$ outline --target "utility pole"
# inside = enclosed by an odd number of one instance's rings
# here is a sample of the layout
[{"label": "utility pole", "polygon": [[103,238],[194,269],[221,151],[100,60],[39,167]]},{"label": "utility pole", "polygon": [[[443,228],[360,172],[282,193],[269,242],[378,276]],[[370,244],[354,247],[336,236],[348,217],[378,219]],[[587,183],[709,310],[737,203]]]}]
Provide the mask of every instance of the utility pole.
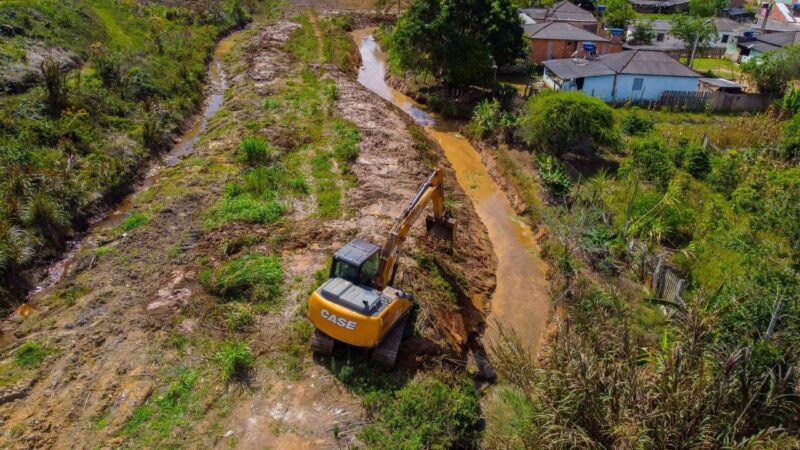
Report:
[{"label": "utility pole", "polygon": [[763,34],[766,29],[769,17],[774,6],[774,0],[771,0],[765,12],[764,18],[761,27],[761,33]]}]

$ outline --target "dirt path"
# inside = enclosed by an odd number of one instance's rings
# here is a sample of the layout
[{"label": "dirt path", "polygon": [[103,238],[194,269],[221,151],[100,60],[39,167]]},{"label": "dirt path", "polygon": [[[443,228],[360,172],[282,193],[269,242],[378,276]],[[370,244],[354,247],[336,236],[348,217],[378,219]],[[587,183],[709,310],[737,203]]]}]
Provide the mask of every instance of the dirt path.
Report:
[{"label": "dirt path", "polygon": [[428,113],[412,99],[393,89],[385,83],[386,61],[385,56],[371,35],[371,30],[361,30],[353,33],[361,52],[363,64],[358,78],[365,86],[407,112],[440,145],[454,169],[460,186],[468,194],[488,232],[498,259],[497,278],[497,288],[492,298],[491,313],[487,337],[491,340],[497,337],[496,323],[513,330],[534,351],[538,350],[540,336],[546,325],[549,308],[549,299],[543,261],[538,256],[539,250],[531,231],[516,215],[506,196],[489,175],[476,149],[462,136],[453,130],[458,125]]}]

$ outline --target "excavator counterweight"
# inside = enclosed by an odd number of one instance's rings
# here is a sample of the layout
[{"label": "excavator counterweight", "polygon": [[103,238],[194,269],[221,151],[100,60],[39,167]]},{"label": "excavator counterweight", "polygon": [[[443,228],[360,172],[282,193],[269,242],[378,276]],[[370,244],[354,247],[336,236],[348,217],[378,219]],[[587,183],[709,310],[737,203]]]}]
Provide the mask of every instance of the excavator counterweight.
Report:
[{"label": "excavator counterweight", "polygon": [[429,235],[452,242],[456,226],[455,221],[447,216],[445,211],[443,185],[443,172],[437,168],[420,187],[417,193],[397,219],[383,247],[360,239],[353,240],[335,252],[328,280],[312,293],[309,303],[308,316],[317,329],[312,337],[311,348],[317,354],[330,355],[336,341],[372,349],[372,360],[389,367],[394,365],[401,340],[405,322],[412,305],[412,296],[391,286],[396,272],[400,249],[415,222],[419,219],[428,204],[432,204],[433,214],[426,217],[426,230]]}]

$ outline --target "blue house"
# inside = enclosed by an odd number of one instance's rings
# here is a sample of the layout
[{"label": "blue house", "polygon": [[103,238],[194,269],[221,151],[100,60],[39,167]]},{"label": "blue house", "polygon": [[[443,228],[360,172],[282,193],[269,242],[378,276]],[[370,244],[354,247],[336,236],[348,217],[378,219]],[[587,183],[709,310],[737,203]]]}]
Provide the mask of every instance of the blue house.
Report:
[{"label": "blue house", "polygon": [[550,89],[581,91],[588,95],[602,99],[607,102],[644,101],[658,101],[664,91],[675,91],[694,92],[698,91],[700,75],[679,62],[664,52],[648,50],[632,50],[619,53],[602,55],[588,59],[576,58],[549,60],[544,62],[544,82]]}]

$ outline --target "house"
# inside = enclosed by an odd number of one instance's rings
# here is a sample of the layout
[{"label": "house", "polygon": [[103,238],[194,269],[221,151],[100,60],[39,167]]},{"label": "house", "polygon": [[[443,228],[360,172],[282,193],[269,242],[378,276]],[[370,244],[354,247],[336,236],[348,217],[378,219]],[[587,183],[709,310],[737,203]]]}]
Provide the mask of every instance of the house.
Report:
[{"label": "house", "polygon": [[608,102],[643,101],[658,101],[664,91],[672,91],[697,92],[701,76],[664,52],[648,50],[631,50],[618,53],[603,55],[590,60],[574,58],[544,61],[544,84],[554,90],[576,90]]},{"label": "house", "polygon": [[[735,55],[739,40],[743,38],[747,32],[752,32],[758,28],[758,24],[737,21],[729,18],[716,18],[714,20],[718,35],[716,39],[709,43],[709,47],[730,56]],[[659,50],[669,52],[683,51],[687,46],[679,39],[669,34],[672,27],[671,21],[658,19],[650,21],[656,36],[652,43],[646,46],[630,44],[625,48],[632,49]],[[779,32],[787,30],[787,25],[769,20],[764,32]],[[636,22],[628,27],[627,40],[631,41],[636,28]]]},{"label": "house", "polygon": [[773,1],[762,1],[761,4],[758,15],[761,17],[767,17],[771,20],[779,22],[794,24],[795,23],[800,23],[800,7],[797,7],[797,0],[775,0]]},{"label": "house", "polygon": [[530,43],[530,61],[534,63],[539,64],[547,60],[554,59],[569,58],[575,56],[577,52],[583,49],[583,44],[587,42],[594,44],[596,54],[616,53],[622,51],[622,43],[614,42],[566,22],[546,22],[524,25],[524,32]]},{"label": "house", "polygon": [[767,52],[780,51],[791,45],[800,44],[800,31],[789,31],[764,34],[756,34],[751,37],[744,38],[738,43],[739,55],[738,59],[740,63],[746,62],[751,59],[760,57]]},{"label": "house", "polygon": [[689,10],[689,0],[630,0],[631,5],[636,12],[650,14],[648,13],[667,14],[685,12]]},{"label": "house", "polygon": [[539,7],[520,9],[519,11],[524,23],[529,24],[549,22],[562,22],[569,23],[590,32],[597,32],[598,28],[598,22],[592,13],[568,1],[564,0],[556,3],[548,7]]}]

